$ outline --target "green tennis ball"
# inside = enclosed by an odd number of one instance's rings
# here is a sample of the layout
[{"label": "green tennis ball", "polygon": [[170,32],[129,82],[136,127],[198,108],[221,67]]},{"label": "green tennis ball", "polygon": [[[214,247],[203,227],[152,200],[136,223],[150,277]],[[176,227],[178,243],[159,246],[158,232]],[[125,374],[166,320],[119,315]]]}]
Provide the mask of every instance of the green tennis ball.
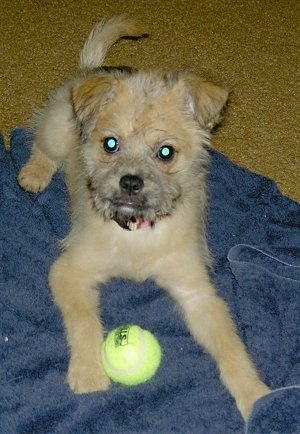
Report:
[{"label": "green tennis ball", "polygon": [[160,345],[154,335],[148,331],[141,328],[137,325],[125,325],[111,331],[103,344],[101,350],[101,354],[103,366],[106,373],[113,381],[129,386],[133,386],[148,381],[156,373],[161,361],[162,353]]}]

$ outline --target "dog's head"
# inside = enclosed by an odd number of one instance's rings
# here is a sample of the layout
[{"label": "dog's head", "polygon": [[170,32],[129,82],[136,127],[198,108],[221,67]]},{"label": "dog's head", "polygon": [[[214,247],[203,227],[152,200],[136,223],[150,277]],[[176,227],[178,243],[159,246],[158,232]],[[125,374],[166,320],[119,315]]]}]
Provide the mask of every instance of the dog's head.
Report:
[{"label": "dog's head", "polygon": [[122,228],[133,229],[154,225],[158,220],[173,213],[180,204],[184,204],[196,196],[203,189],[208,157],[205,147],[209,144],[210,132],[219,121],[228,97],[228,92],[209,82],[204,81],[189,73],[169,74],[160,72],[132,71],[127,70],[111,72],[104,70],[98,74],[80,80],[73,88],[72,95],[75,114],[81,129],[83,163],[85,167],[86,180],[94,206],[104,219],[114,219]]}]

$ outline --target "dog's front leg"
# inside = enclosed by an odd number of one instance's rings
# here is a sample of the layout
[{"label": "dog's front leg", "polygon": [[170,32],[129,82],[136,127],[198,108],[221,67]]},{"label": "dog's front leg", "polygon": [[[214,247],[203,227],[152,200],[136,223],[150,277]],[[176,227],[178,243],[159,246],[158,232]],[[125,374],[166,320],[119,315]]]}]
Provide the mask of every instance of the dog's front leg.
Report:
[{"label": "dog's front leg", "polygon": [[[244,419],[246,420],[255,401],[260,397],[268,393],[269,389],[261,380],[255,368],[248,355],[245,347],[239,338],[225,302],[215,294],[215,290],[211,283],[205,269],[195,277],[195,268],[183,267],[180,272],[176,267],[172,268],[172,272],[157,281],[165,287],[180,307],[189,330],[198,343],[202,345],[213,357],[217,363],[222,381],[235,399],[238,407]],[[199,286],[194,286],[197,279]],[[199,271],[203,268],[200,264]],[[184,270],[184,281],[182,270]]]},{"label": "dog's front leg", "polygon": [[95,288],[97,283],[96,272],[86,263],[84,268],[74,261],[74,257],[65,252],[52,266],[49,277],[49,281],[55,302],[61,310],[65,327],[68,342],[70,349],[70,358],[67,381],[70,387],[75,393],[86,393],[95,391],[108,389],[110,382],[106,375],[100,362],[100,347],[103,341],[103,331],[98,312],[99,292]]}]

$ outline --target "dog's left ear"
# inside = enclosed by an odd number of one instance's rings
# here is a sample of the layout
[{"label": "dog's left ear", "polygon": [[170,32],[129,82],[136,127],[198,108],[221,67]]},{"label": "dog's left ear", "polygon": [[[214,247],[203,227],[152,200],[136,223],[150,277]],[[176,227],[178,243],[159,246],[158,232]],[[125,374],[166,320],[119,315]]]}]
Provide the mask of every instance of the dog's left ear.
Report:
[{"label": "dog's left ear", "polygon": [[195,116],[202,128],[208,131],[210,131],[221,121],[229,95],[228,91],[210,82],[205,81],[193,74],[187,74],[181,78],[180,77],[176,86],[181,93],[184,99],[185,109],[190,112]]}]

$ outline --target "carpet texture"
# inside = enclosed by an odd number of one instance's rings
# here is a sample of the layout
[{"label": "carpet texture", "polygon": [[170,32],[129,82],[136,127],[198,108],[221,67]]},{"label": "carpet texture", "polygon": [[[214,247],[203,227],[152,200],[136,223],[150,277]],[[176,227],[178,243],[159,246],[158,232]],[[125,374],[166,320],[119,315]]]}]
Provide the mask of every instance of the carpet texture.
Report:
[{"label": "carpet texture", "polygon": [[300,146],[300,115],[299,106],[300,94],[299,55],[300,0],[188,0],[115,0],[110,2],[102,0],[43,0],[0,0],[0,24],[0,101],[1,113],[0,130],[7,136],[12,127],[24,125],[34,109],[41,105],[50,91],[76,72],[79,51],[93,24],[103,17],[125,12],[144,23],[152,36],[147,40],[133,43],[124,42],[114,48],[107,59],[107,63],[116,65],[121,64],[142,67],[188,68],[233,90],[228,115],[223,126],[215,138],[215,147],[240,165],[274,179],[284,193],[296,200],[300,200],[299,176]]},{"label": "carpet texture", "polygon": [[171,300],[151,280],[139,285],[125,280],[114,280],[104,286],[102,300],[102,317],[107,331],[125,323],[136,323],[153,332],[159,340],[163,349],[163,360],[156,376],[146,384],[130,388],[115,384],[110,391],[79,396],[72,394],[64,381],[67,369],[68,355],[60,314],[52,302],[47,283],[47,273],[50,265],[58,253],[58,241],[67,233],[69,226],[66,188],[60,174],[56,175],[48,188],[40,195],[29,195],[19,188],[15,177],[28,156],[31,136],[28,130],[16,129],[12,134],[10,152],[6,152],[1,139],[0,156],[0,427],[0,433],[44,434],[48,433],[71,434],[101,433],[106,434],[232,434],[300,433],[300,342],[299,338],[300,320],[300,205],[282,195],[273,182],[236,166],[219,153],[213,151],[209,181],[210,206],[208,220],[209,243],[216,262],[213,279],[223,298],[227,300],[240,334],[264,379],[274,391],[256,403],[247,425],[245,427],[232,399],[220,382],[214,362],[190,337]]}]

